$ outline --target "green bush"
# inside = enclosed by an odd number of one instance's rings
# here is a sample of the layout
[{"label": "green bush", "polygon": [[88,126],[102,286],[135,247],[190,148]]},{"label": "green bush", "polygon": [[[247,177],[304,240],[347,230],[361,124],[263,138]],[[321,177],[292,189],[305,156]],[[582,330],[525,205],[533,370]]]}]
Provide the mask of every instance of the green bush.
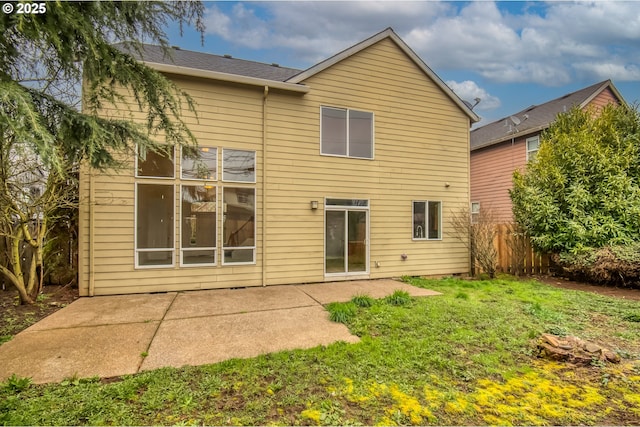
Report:
[{"label": "green bush", "polygon": [[640,243],[634,243],[629,245],[609,246],[601,248],[593,248],[583,249],[574,253],[565,252],[551,258],[558,268],[561,275],[575,279],[604,284],[640,288]]},{"label": "green bush", "polygon": [[346,324],[355,316],[356,312],[356,305],[352,302],[348,302],[344,303],[340,302],[336,302],[328,304],[326,308],[330,315],[330,320],[334,322]]},{"label": "green bush", "polygon": [[[515,220],[523,227],[537,250],[550,253],[578,253],[587,248],[616,247],[624,253],[624,246],[640,241],[640,126],[640,114],[635,107],[618,107],[608,106],[599,111],[574,109],[559,116],[541,138],[539,151],[533,160],[528,163],[525,172],[515,171],[513,179],[513,188],[510,192]],[[621,254],[616,253],[616,258],[625,259]]]},{"label": "green bush", "polygon": [[385,300],[388,304],[397,306],[408,305],[411,301],[411,296],[405,291],[400,290],[396,290],[393,294],[386,297]]}]

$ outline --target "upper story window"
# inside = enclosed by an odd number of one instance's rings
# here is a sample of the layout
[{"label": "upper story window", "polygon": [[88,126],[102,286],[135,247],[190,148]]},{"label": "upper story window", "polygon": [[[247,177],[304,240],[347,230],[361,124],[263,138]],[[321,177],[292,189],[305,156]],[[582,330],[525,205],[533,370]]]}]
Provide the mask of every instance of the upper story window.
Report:
[{"label": "upper story window", "polygon": [[256,155],[255,151],[249,151],[223,148],[222,180],[230,182],[237,182],[256,183]]},{"label": "upper story window", "polygon": [[147,151],[144,156],[141,155],[137,156],[136,175],[138,177],[167,178],[174,178],[174,147],[166,148],[166,152],[159,152]]},{"label": "upper story window", "polygon": [[212,180],[217,180],[217,148],[209,147],[182,147],[181,178],[186,179],[203,180],[207,181]]},{"label": "upper story window", "polygon": [[374,144],[373,129],[373,113],[348,109],[335,108],[331,107],[321,107],[321,154],[339,156],[367,159],[373,159],[373,148]]},{"label": "upper story window", "polygon": [[539,149],[540,142],[539,140],[539,136],[534,136],[536,137],[527,138],[526,143],[526,159],[527,161],[532,160],[534,159]]}]

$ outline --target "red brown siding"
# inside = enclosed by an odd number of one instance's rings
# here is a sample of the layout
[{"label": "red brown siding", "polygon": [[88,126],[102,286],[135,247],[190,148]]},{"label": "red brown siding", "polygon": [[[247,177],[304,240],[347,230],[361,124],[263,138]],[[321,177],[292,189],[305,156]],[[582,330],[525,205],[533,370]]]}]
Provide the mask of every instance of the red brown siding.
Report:
[{"label": "red brown siding", "polygon": [[471,202],[479,202],[482,210],[489,209],[498,222],[510,222],[512,218],[511,202],[508,192],[512,187],[512,179],[513,171],[519,168],[523,168],[526,163],[526,154],[525,139],[536,134],[530,134],[515,139],[474,151],[471,154],[470,166],[471,172]]}]

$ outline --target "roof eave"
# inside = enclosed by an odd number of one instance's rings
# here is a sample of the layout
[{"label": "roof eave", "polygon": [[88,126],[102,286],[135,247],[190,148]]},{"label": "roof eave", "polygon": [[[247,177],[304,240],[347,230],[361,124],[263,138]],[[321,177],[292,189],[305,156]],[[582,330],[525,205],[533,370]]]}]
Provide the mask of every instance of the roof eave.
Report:
[{"label": "roof eave", "polygon": [[474,151],[491,146],[506,142],[516,138],[526,137],[526,136],[541,132],[546,129],[551,125],[549,124],[545,124],[532,128],[524,130],[515,134],[507,135],[487,142],[477,146],[471,148],[470,151]]},{"label": "roof eave", "polygon": [[405,54],[411,58],[413,62],[443,90],[470,119],[472,123],[478,122],[481,118],[473,112],[424,62],[390,27],[383,31],[327,59],[292,77],[285,81],[291,83],[299,83],[371,46],[389,37]]},{"label": "roof eave", "polygon": [[262,87],[267,86],[271,88],[291,92],[305,94],[310,91],[310,87],[306,85],[259,78],[199,69],[174,65],[151,62],[143,62],[149,67],[161,72],[221,81],[246,85]]}]

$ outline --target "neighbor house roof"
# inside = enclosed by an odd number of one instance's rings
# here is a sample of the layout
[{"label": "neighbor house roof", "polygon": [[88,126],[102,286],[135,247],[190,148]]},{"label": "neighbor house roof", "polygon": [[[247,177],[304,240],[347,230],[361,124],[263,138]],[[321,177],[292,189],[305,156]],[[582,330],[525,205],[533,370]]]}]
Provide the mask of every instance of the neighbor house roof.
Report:
[{"label": "neighbor house roof", "polygon": [[518,136],[534,133],[547,128],[556,119],[557,115],[574,107],[584,108],[598,95],[608,87],[620,102],[624,102],[623,98],[610,80],[601,82],[539,105],[533,105],[508,117],[503,118],[471,131],[471,151],[512,139],[517,131]]}]

